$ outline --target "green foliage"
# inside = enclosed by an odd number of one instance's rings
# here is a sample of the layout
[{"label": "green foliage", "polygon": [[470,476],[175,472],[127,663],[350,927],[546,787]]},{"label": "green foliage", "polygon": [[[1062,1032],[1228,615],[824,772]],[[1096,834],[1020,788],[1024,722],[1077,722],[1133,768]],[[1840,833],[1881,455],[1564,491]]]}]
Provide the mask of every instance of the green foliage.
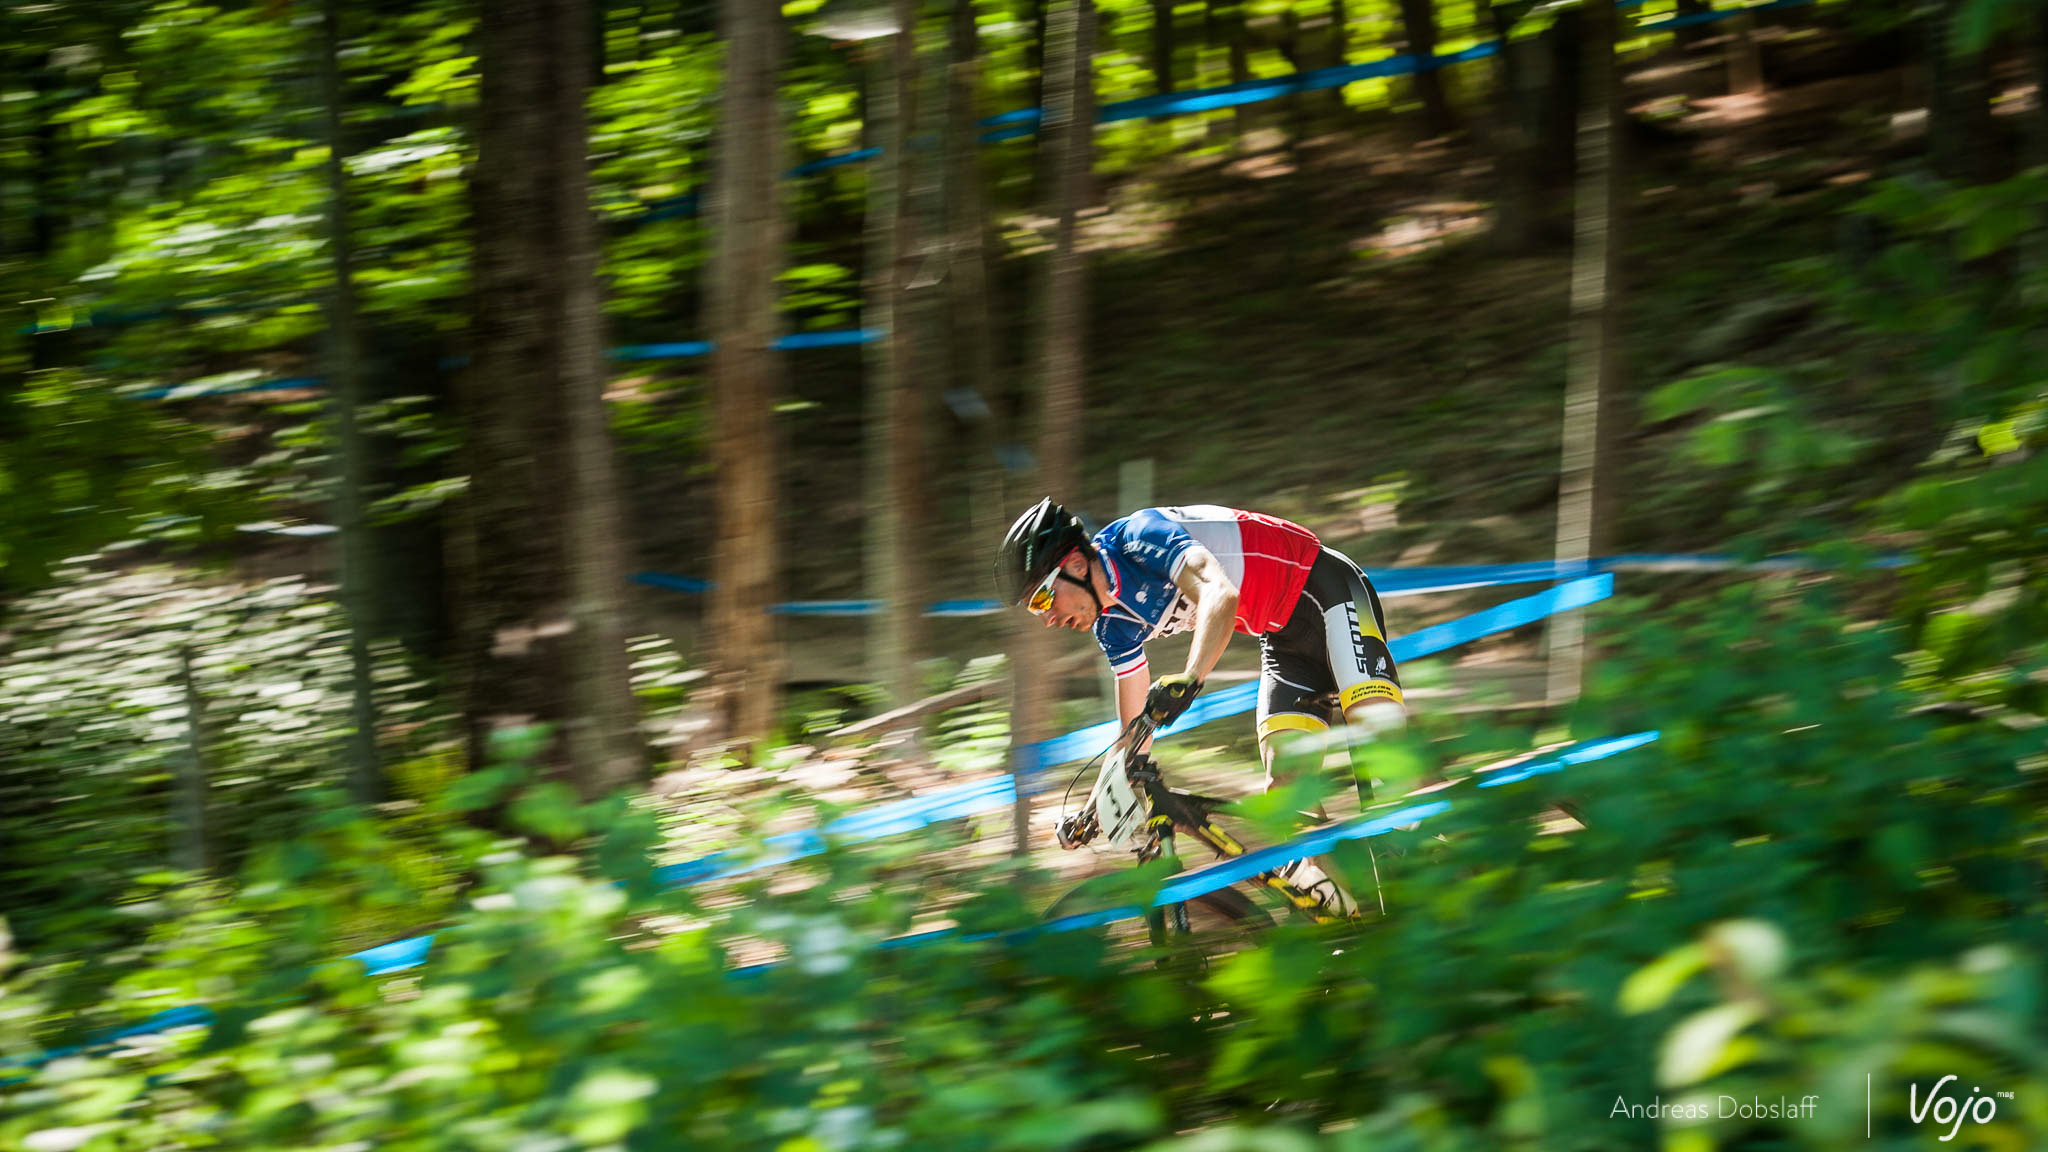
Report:
[{"label": "green foliage", "polygon": [[[251,588],[193,586],[164,571],[71,574],[61,591],[21,602],[0,660],[0,786],[7,798],[7,835],[0,839],[0,879],[16,897],[14,931],[37,950],[81,950],[126,932],[118,900],[135,876],[167,869],[178,827],[174,780],[197,758],[206,783],[205,837],[212,860],[230,864],[263,846],[294,842],[303,830],[307,799],[315,790],[340,784],[339,742],[349,723],[348,670],[337,610],[301,581],[279,581]],[[387,664],[379,697],[387,722],[431,736],[417,687]],[[398,784],[431,782],[444,773],[428,760],[399,766]],[[200,715],[189,714],[185,677],[187,657]]]},{"label": "green foliage", "polygon": [[[1895,627],[1844,627],[1836,605],[1747,587],[1663,617],[1628,619],[1582,720],[1591,732],[1656,726],[1665,736],[1647,749],[1503,789],[1462,789],[1430,838],[1383,862],[1390,917],[1331,929],[1290,925],[1194,969],[1084,935],[1030,936],[1036,882],[976,856],[948,829],[828,853],[711,889],[663,890],[653,881],[653,813],[618,802],[583,805],[507,765],[467,777],[449,805],[499,804],[557,841],[587,835],[588,858],[536,858],[454,824],[427,831],[481,878],[421,969],[373,979],[334,957],[362,944],[344,928],[431,878],[377,873],[390,841],[337,809],[310,843],[254,856],[233,888],[158,887],[145,904],[141,966],[86,1015],[58,1014],[39,996],[46,965],[9,974],[0,1006],[28,1004],[41,1043],[182,1002],[206,1001],[219,1015],[212,1027],[45,1064],[14,1092],[0,1138],[33,1147],[68,1129],[85,1150],[144,1141],[408,1148],[883,1148],[1477,1148],[1524,1142],[1623,1150],[1663,1137],[1679,1147],[1823,1146],[1841,1136],[1866,1071],[1894,1103],[1876,1122],[1906,1136],[1904,1087],[1952,1071],[2025,1095],[2048,1087],[2035,1065],[2041,903],[2036,742],[1994,724],[1948,728],[1915,716]],[[1819,1122],[1612,1119],[1616,1096],[1644,1105],[1659,1095],[1820,1096],[1837,1107]],[[1567,791],[1586,815],[1586,830],[1549,835],[1540,817]],[[1998,1120],[2018,1141],[2044,1138],[2038,1110],[2007,1105]],[[958,930],[910,947],[879,947],[938,915]],[[1119,874],[1106,882],[1142,890],[1159,878]],[[941,910],[935,890],[973,894]]]},{"label": "green foliage", "polygon": [[[779,1148],[1598,1148],[1821,1145],[1853,1132],[1763,1123],[1659,1126],[1610,1118],[1614,1095],[1644,1102],[1658,1092],[1853,1097],[1858,1068],[1890,1087],[1952,1069],[2039,1099],[2041,899],[2040,693],[2048,679],[2041,275],[2031,247],[2044,189],[2035,176],[1976,190],[1887,181],[1859,206],[1871,253],[1791,270],[1824,317],[1824,349],[1780,369],[1719,366],[1656,392],[1651,415],[1691,423],[1689,460],[1768,538],[1816,503],[1911,550],[1895,621],[1868,618],[1890,590],[1852,583],[1856,608],[1767,586],[1675,611],[1609,616],[1613,648],[1578,727],[1588,735],[1657,727],[1652,748],[1506,789],[1460,779],[1506,741],[1420,720],[1419,739],[1358,757],[1389,793],[1445,775],[1454,809],[1379,857],[1392,915],[1373,924],[1283,929],[1224,956],[1119,952],[1100,937],[1028,935],[1050,885],[955,828],[828,854],[699,892],[662,891],[655,861],[833,815],[789,810],[790,751],[682,802],[582,801],[524,767],[544,732],[509,732],[481,767],[450,754],[394,669],[383,686],[398,802],[369,814],[333,795],[346,704],[335,619],[299,584],[189,597],[143,573],[88,576],[18,609],[0,672],[0,878],[21,910],[0,931],[0,1050],[65,1044],[180,1003],[211,1004],[214,1024],[13,1070],[0,1147]],[[119,399],[124,384],[222,385],[314,370],[324,276],[321,166],[303,6],[159,3],[7,10],[66,48],[61,94],[34,100],[74,151],[62,183],[70,230],[34,268],[6,267],[68,350],[112,368],[32,374],[17,324],[0,333],[0,581],[12,593],[109,538],[186,538],[235,520],[197,497],[253,482],[289,508],[322,501],[328,432],[311,406],[268,411],[254,463],[194,480],[164,411]],[[443,341],[463,324],[473,17],[436,3],[363,23],[347,47],[349,184],[370,319]],[[708,6],[686,2],[605,7],[606,78],[591,100],[613,320],[668,340],[690,335],[704,240],[695,218],[642,219],[701,186],[718,85]],[[852,323],[860,288],[849,236],[865,177],[843,168],[805,184],[806,233],[784,299],[799,326]],[[1525,350],[1423,336],[1374,360],[1463,361],[1405,414],[1488,437],[1498,456],[1550,457],[1496,395],[1452,378]],[[860,143],[851,58],[814,37],[796,39],[785,89],[796,153],[823,156]],[[614,408],[615,429],[641,459],[699,456],[708,430],[698,381],[641,378]],[[210,780],[214,880],[169,875],[172,781],[194,731],[176,672],[188,644],[204,714],[195,734]],[[992,6],[985,24],[989,111],[1030,102],[1028,4]],[[1104,2],[1103,100],[1149,93],[1146,2]],[[1002,766],[1009,720],[983,703],[932,724],[940,769],[975,776]],[[682,746],[694,672],[665,644],[634,652],[651,737]],[[421,472],[443,471],[454,441],[421,400],[368,414]],[[1099,137],[1112,175],[1190,143],[1196,122],[1120,125]],[[438,936],[426,968],[372,979],[339,955],[426,928]],[[1277,837],[1332,786],[1306,770],[1298,787],[1246,802],[1241,813]],[[1222,372],[1242,395],[1241,361],[1181,329],[1161,378]],[[431,512],[462,485],[441,475],[382,496],[380,520]],[[986,154],[998,198],[1027,198],[1032,147],[1018,142]],[[1246,341],[1287,328],[1289,303],[1248,291],[1233,314]],[[1205,478],[1244,466],[1235,439],[1197,437],[1182,465]],[[1330,380],[1327,346],[1305,338],[1265,367]],[[2038,1104],[2000,1114],[2008,1144],[2048,1139]],[[1985,707],[1992,720],[1949,728],[1917,710],[1953,698]],[[1157,886],[1158,870],[1105,880],[1111,901]],[[22,130],[10,117],[0,163],[31,171]],[[1553,805],[1571,799],[1590,827],[1548,835]],[[882,942],[943,924],[956,932],[911,948]],[[814,709],[814,727],[845,719],[844,693]],[[1288,4],[1257,0],[1252,16],[1288,20]],[[144,322],[89,329],[95,309]]]},{"label": "green foliage", "polygon": [[1705,417],[1686,437],[1686,454],[1702,471],[1740,476],[1740,487],[1732,496],[1728,519],[1736,527],[1754,531],[1772,532],[1789,509],[1809,507],[1813,490],[1832,491],[1860,462],[1871,448],[1871,439],[1817,415],[1808,399],[1824,386],[1818,372],[1802,373],[1803,380],[1779,370],[1724,365],[1660,387],[1646,400],[1646,414],[1656,421],[1691,416]]},{"label": "green foliage", "polygon": [[200,435],[121,395],[105,381],[68,370],[22,372],[6,363],[7,348],[0,344],[0,603],[45,584],[60,561],[124,540],[144,539],[183,545],[217,538],[250,511],[235,476],[210,462]]}]

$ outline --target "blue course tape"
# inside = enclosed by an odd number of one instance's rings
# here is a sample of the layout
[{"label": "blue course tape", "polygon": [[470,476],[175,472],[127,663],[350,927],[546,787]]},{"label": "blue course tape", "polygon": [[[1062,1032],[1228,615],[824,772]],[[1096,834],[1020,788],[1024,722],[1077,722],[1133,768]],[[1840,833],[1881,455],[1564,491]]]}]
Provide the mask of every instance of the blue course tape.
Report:
[{"label": "blue course tape", "polygon": [[[848,814],[822,827],[769,836],[756,850],[729,850],[655,870],[658,881],[667,886],[682,886],[741,875],[823,852],[829,842],[856,843],[915,831],[935,823],[1009,808],[1016,800],[1015,775],[1005,774]],[[1394,640],[1389,646],[1397,660],[1408,660],[1611,595],[1612,575],[1584,579]],[[1377,834],[1385,828],[1415,822],[1448,806],[1439,802],[1319,830],[1281,847],[1262,850],[1170,883],[1160,896],[1163,901],[1184,900],[1209,888],[1194,888],[1195,877],[1214,879],[1216,888],[1276,866],[1273,854],[1307,846],[1299,855],[1317,855],[1337,840]],[[1117,736],[1120,726],[1111,721],[1017,750],[1019,761],[1043,766],[1092,755]],[[1496,786],[1630,749],[1656,739],[1653,732],[1587,744],[1487,779],[1481,786]],[[434,940],[431,935],[399,940],[353,954],[369,975],[383,975],[423,964]],[[1200,698],[1163,736],[1253,707],[1257,684],[1244,684]],[[193,1006],[171,1010],[104,1038],[100,1042],[213,1020],[209,1009]],[[1108,921],[1093,913],[1044,925],[1043,931],[1065,930]],[[62,1052],[44,1054],[26,1063],[37,1066]],[[1111,919],[1139,913],[1120,909]]]},{"label": "blue course tape", "polygon": [[710,342],[702,340],[622,346],[609,350],[609,358],[619,361],[640,361],[664,359],[691,358],[707,355],[713,349]]},{"label": "blue course tape", "polygon": [[695,578],[650,571],[635,572],[630,578],[632,582],[689,593],[700,594],[707,592],[712,586],[710,582]]},{"label": "blue course tape", "polygon": [[776,349],[797,350],[816,348],[853,346],[881,341],[886,335],[881,329],[854,329],[805,332],[786,335],[775,342]]},{"label": "blue course tape", "polygon": [[[973,815],[1009,807],[1015,800],[1014,776],[1003,775],[884,805],[840,818],[823,828],[768,837],[758,853],[726,852],[667,867],[659,872],[665,883],[684,884],[737,875],[823,850],[826,838],[859,841],[915,830],[937,820]],[[1553,613],[1595,602],[1611,594],[1611,575],[1587,578],[1395,640],[1389,646],[1397,661],[1410,660],[1505,629],[1533,622]],[[1120,726],[1113,720],[1016,750],[1018,760],[1039,768],[1095,755],[1119,734]],[[1171,735],[1213,720],[1249,711],[1256,703],[1257,683],[1246,683],[1198,698],[1183,716],[1160,735]]]},{"label": "blue course tape", "polygon": [[[1395,76],[1436,69],[1495,55],[1500,45],[1489,39],[1457,52],[1422,58],[1407,53],[1359,65],[1342,66],[1165,95],[1142,97],[1100,106],[1098,123],[1191,114],[1276,99],[1300,92],[1338,88],[1363,79]],[[1774,0],[1768,3],[1701,13],[1669,16],[1638,24],[1639,31],[1663,31],[1706,24],[1748,13],[1759,13],[1811,4],[1816,0]],[[1041,109],[1028,108],[997,114],[980,122],[984,142],[997,142],[1034,134],[1042,117]],[[698,214],[701,208],[701,194],[695,191],[653,203],[641,212],[623,218],[631,226]],[[880,156],[881,149],[869,148],[821,158],[787,170],[786,176],[799,177]],[[169,316],[173,310],[162,308],[136,313],[91,313],[86,325],[116,325]],[[73,325],[27,325],[19,328],[24,335],[69,330]],[[1617,8],[1637,7],[1645,0],[1617,0]],[[199,314],[235,310],[213,308]]]},{"label": "blue course tape", "polygon": [[[855,346],[880,341],[885,334],[878,329],[849,329],[794,333],[778,338],[773,345],[778,350],[799,350],[819,348]],[[610,350],[610,357],[615,360],[633,361],[691,358],[707,355],[716,347],[712,341],[691,341],[622,346]]]},{"label": "blue course tape", "polygon": [[[1015,799],[1011,776],[1000,776],[851,814],[823,828],[770,837],[759,853],[724,852],[657,870],[657,878],[669,887],[740,875],[824,850],[827,836],[843,842],[858,842],[917,830],[933,822],[1007,808]],[[1296,859],[1322,854],[1341,841],[1375,836],[1448,811],[1448,802],[1433,801],[1315,829],[1295,839],[1171,878],[1153,900],[1154,906],[1178,902],[1245,880]],[[1658,733],[1647,732],[1582,744],[1550,757],[1485,779],[1480,786],[1492,787],[1627,751],[1656,740]],[[429,935],[400,940],[350,955],[364,964],[367,975],[385,975],[424,964],[435,937]],[[137,1024],[98,1037],[88,1046],[95,1047],[130,1037],[213,1023],[215,1014],[205,1006],[191,1005],[163,1011]],[[1143,914],[1138,906],[1072,915],[1018,932],[975,934],[964,939],[1012,938],[1089,928]],[[881,942],[883,950],[912,947],[957,935],[953,929],[941,929]],[[49,1061],[84,1050],[76,1047],[44,1052],[22,1060],[0,1062],[0,1067],[39,1067]],[[734,975],[759,974],[777,965],[763,964],[734,970]]]},{"label": "blue course tape", "polygon": [[434,938],[432,934],[400,940],[354,953],[348,958],[362,961],[369,976],[383,975],[413,967],[425,962]]},{"label": "blue course tape", "polygon": [[[136,399],[178,399],[268,391],[325,389],[325,378],[309,376],[268,380],[254,383],[215,387],[190,384],[161,387],[135,393]],[[863,328],[796,333],[777,338],[773,346],[781,351],[854,346],[880,341],[885,334],[879,330]],[[642,361],[693,358],[709,354],[716,347],[712,342],[698,340],[621,346],[607,350],[609,358],[616,361]]]},{"label": "blue course tape", "polygon": [[[1587,574],[1588,566],[1545,561],[1502,565],[1438,566],[1367,570],[1376,590],[1385,598],[1461,590],[1496,585],[1549,581]],[[886,602],[874,599],[792,601],[771,607],[769,611],[786,615],[852,616],[880,612]],[[934,616],[972,616],[1000,613],[1006,605],[995,599],[956,599],[933,602],[925,613]],[[649,571],[634,574],[633,581],[686,593],[705,593],[714,586],[713,581]],[[1710,557],[1659,557],[1676,571],[1681,563],[1690,562],[1700,571],[1739,566],[1737,561]],[[1605,570],[1609,565],[1595,562],[1593,570]]]},{"label": "blue course tape", "polygon": [[[1403,54],[1359,65],[1339,66],[1174,93],[1137,98],[1105,104],[1098,109],[1097,123],[1105,123],[1193,114],[1277,99],[1300,92],[1340,88],[1361,79],[1395,76],[1436,69],[1492,55],[1497,51],[1497,42],[1486,41],[1459,52],[1424,58]],[[982,141],[991,143],[1020,138],[1037,132],[1042,118],[1040,109],[1019,109],[982,120]]]},{"label": "blue course tape", "polygon": [[1597,760],[1652,743],[1660,738],[1660,732],[1653,730],[1578,745],[1548,758],[1541,758],[1481,777],[1477,785],[1482,788],[1490,788],[1523,781],[1537,775],[1555,773],[1568,766]]},{"label": "blue course tape", "polygon": [[766,839],[758,851],[726,851],[656,870],[661,883],[678,886],[737,876],[823,851],[828,838],[840,842],[857,843],[917,830],[936,822],[1008,808],[1015,802],[1014,778],[1005,774],[848,814],[817,829],[780,834]]},{"label": "blue course tape", "polygon": [[701,194],[693,191],[679,196],[655,202],[642,211],[625,216],[622,222],[630,226],[635,226],[670,219],[693,217],[699,213],[701,206]]},{"label": "blue course tape", "polygon": [[879,148],[868,148],[822,158],[802,164],[784,174],[791,177],[801,177],[843,165],[861,162],[879,156],[883,151]]},{"label": "blue course tape", "polygon": [[[1585,562],[1538,561],[1488,565],[1399,567],[1365,570],[1378,593],[1385,599],[1504,585],[1569,580],[1595,573],[1638,571],[1666,573],[1736,571],[1799,571],[1820,567],[1814,561],[1798,555],[1749,560],[1726,554],[1625,554]],[[869,599],[792,601],[769,609],[780,614],[846,616],[879,612],[885,601]],[[973,616],[1000,613],[1005,606],[995,599],[959,599],[933,602],[925,613],[932,616]],[[636,582],[688,593],[704,593],[714,586],[710,581],[649,571],[633,575]],[[1909,557],[1893,554],[1872,558],[1873,567],[1896,568],[1908,562]]]},{"label": "blue course tape", "polygon": [[1467,643],[1478,638],[1532,623],[1555,613],[1586,606],[1612,595],[1614,578],[1610,573],[1574,580],[1533,596],[1527,597],[1407,634],[1391,642],[1389,646],[1397,661],[1404,661]]},{"label": "blue course tape", "polygon": [[1584,566],[1548,561],[1504,564],[1451,566],[1420,566],[1366,570],[1366,574],[1382,597],[1388,597],[1457,590],[1495,585],[1553,581],[1586,575]]},{"label": "blue course tape", "polygon": [[325,387],[324,379],[319,377],[294,377],[268,380],[254,383],[215,387],[192,383],[150,389],[133,394],[136,399],[181,399],[254,392],[312,390]]}]

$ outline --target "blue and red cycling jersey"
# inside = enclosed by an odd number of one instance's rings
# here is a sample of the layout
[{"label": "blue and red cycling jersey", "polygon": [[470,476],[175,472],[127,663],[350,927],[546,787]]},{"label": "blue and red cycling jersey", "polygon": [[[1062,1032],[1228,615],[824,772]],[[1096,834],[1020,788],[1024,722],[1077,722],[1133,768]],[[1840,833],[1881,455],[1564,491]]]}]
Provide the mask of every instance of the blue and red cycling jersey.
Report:
[{"label": "blue and red cycling jersey", "polygon": [[1285,626],[1322,547],[1317,537],[1306,528],[1275,517],[1212,505],[1146,508],[1109,524],[1094,536],[1116,604],[1107,604],[1093,630],[1118,679],[1146,673],[1145,642],[1191,629],[1195,621],[1194,605],[1172,582],[1189,548],[1198,543],[1214,555],[1239,592],[1234,630],[1249,635],[1262,635]]}]

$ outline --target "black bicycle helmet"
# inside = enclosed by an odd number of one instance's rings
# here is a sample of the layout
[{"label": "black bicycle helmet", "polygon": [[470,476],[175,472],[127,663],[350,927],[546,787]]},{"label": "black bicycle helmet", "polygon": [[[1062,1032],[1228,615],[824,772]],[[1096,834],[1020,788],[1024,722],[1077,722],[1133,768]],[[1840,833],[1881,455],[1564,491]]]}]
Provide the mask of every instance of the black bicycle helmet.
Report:
[{"label": "black bicycle helmet", "polygon": [[1007,603],[1018,604],[1075,547],[1090,548],[1089,537],[1081,519],[1046,497],[1013,522],[999,548],[995,563],[995,576],[1002,596]]}]

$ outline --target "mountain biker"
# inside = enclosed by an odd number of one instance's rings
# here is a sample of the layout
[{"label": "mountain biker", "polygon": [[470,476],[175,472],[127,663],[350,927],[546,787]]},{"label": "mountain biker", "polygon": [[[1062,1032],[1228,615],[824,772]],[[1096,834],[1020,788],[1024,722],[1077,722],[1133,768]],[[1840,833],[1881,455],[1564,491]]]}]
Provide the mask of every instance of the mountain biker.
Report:
[{"label": "mountain biker", "polygon": [[[1332,712],[1376,735],[1405,726],[1404,703],[1377,593],[1358,567],[1307,529],[1276,517],[1213,505],[1145,508],[1112,522],[1091,538],[1078,518],[1048,497],[1017,518],[997,551],[997,573],[1006,601],[1024,606],[1051,627],[1091,630],[1115,672],[1118,717],[1126,728],[1142,712],[1162,727],[1177,719],[1197,696],[1234,631],[1259,636],[1261,653],[1256,732],[1268,790],[1286,781],[1275,775],[1276,754],[1298,733],[1326,732]],[[1144,642],[1185,631],[1194,633],[1185,669],[1149,683]],[[1327,880],[1296,872],[1296,883],[1351,911],[1348,896]]]}]

